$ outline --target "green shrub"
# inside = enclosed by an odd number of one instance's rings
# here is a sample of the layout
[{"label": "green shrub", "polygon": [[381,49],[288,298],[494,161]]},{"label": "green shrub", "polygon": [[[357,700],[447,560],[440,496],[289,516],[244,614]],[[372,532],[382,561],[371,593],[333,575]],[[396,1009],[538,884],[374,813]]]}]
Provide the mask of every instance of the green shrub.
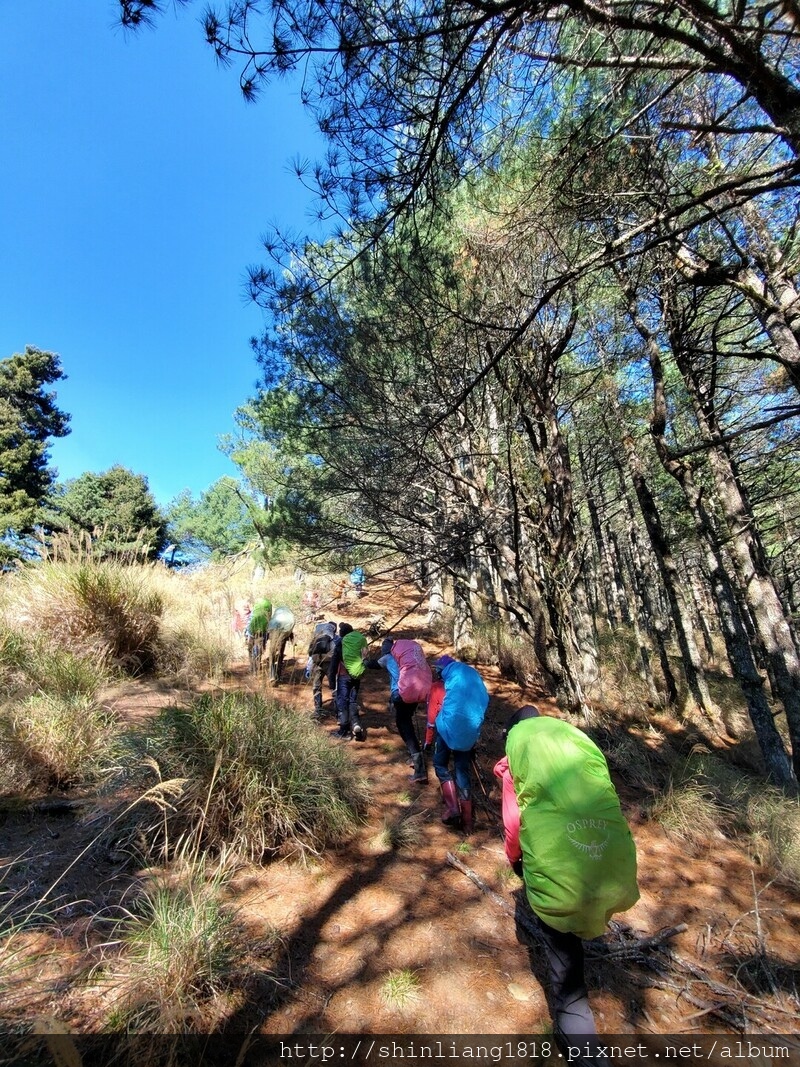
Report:
[{"label": "green shrub", "polygon": [[381,998],[388,1007],[400,1009],[408,1008],[419,1002],[421,995],[421,984],[418,975],[410,969],[406,968],[398,970],[394,970],[389,973],[381,984],[380,991]]},{"label": "green shrub", "polygon": [[316,853],[325,845],[348,838],[365,807],[368,791],[346,750],[331,743],[308,718],[283,705],[249,693],[200,697],[187,707],[166,708],[148,725],[140,743],[164,777],[186,779],[183,795],[154,831],[154,843],[165,849],[192,831],[206,847],[230,846],[237,853],[257,860],[270,853],[298,851]]},{"label": "green shrub", "polygon": [[94,698],[102,684],[107,681],[107,675],[101,665],[80,656],[67,649],[58,648],[39,640],[30,647],[26,666],[27,680],[36,688],[51,695],[68,699],[84,697],[90,700]]}]

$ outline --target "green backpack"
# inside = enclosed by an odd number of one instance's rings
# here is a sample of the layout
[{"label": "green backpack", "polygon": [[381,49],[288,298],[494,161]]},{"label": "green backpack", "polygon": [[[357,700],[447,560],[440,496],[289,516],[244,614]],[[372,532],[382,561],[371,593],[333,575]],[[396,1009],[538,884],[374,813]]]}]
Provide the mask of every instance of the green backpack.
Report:
[{"label": "green backpack", "polygon": [[368,642],[362,633],[353,630],[342,638],[342,659],[346,669],[351,678],[356,679],[360,677],[366,669],[361,653]]},{"label": "green backpack", "polygon": [[559,719],[543,716],[521,721],[509,732],[506,751],[520,810],[520,841],[527,898],[534,912],[553,928],[587,939],[602,935],[611,916],[632,906],[638,899],[635,844],[624,816],[602,752],[581,730]]}]

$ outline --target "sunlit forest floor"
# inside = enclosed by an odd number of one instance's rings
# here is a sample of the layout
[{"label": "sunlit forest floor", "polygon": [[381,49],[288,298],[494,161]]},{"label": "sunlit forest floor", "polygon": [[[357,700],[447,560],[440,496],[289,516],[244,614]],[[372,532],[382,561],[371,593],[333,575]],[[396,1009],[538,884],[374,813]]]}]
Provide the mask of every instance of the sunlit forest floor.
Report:
[{"label": "sunlit forest floor", "polygon": [[[521,884],[504,862],[499,800],[491,768],[502,753],[501,728],[510,711],[533,700],[547,713],[560,714],[549,698],[502,676],[497,666],[480,666],[492,698],[477,755],[476,829],[468,838],[440,823],[440,794],[431,766],[428,785],[412,785],[405,751],[388,711],[385,672],[367,671],[361,690],[367,737],[362,744],[343,742],[371,784],[373,799],[365,822],[346,845],[314,857],[281,857],[262,867],[240,863],[225,892],[248,936],[239,986],[215,1006],[214,1028],[239,1033],[549,1034],[544,960],[515,922],[513,912],[521,903]],[[750,849],[714,830],[689,842],[650,818],[653,796],[638,775],[609,760],[638,847],[641,900],[614,923],[602,941],[588,945],[587,975],[599,1031],[606,1033],[799,1033],[800,900],[796,891]],[[3,855],[17,860],[5,887],[23,906],[59,880],[52,896],[60,903],[51,924],[28,935],[37,965],[17,974],[12,1022],[19,1028],[50,1019],[75,1033],[99,1032],[108,1014],[110,991],[97,965],[105,915],[117,914],[145,873],[133,866],[124,821],[109,828],[107,812],[119,810],[120,797],[77,790],[67,795],[41,797],[2,813]],[[395,636],[420,638],[429,657],[447,648],[427,633],[415,586],[375,582],[327,615],[363,628],[380,617]],[[634,716],[602,712],[599,738],[629,752],[629,768],[643,767],[666,741],[677,753],[714,744],[688,727],[652,711]],[[280,686],[249,674],[244,650],[221,684],[227,688],[262,689],[308,717],[313,700],[303,673],[311,622],[298,626]],[[106,694],[106,701],[123,720],[138,721],[186,695],[154,681],[130,681]],[[317,728],[332,735],[336,724],[327,688],[326,720]],[[448,860],[448,853],[476,876],[474,880]]]}]

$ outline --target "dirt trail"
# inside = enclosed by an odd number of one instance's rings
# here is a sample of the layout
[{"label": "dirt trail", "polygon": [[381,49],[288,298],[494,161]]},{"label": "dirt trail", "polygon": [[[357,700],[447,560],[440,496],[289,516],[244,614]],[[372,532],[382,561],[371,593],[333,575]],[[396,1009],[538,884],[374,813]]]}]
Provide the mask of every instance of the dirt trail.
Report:
[{"label": "dirt trail", "polygon": [[[503,748],[501,729],[510,711],[534,699],[546,712],[559,713],[549,699],[503,679],[495,667],[480,667],[492,697],[479,747],[476,831],[468,838],[441,825],[440,794],[431,766],[428,785],[412,785],[405,750],[387,710],[388,686],[384,672],[366,672],[360,693],[368,739],[363,743],[348,742],[352,755],[373,785],[374,803],[367,823],[350,843],[311,868],[285,861],[260,872],[249,871],[233,888],[256,935],[268,923],[280,929],[285,940],[283,984],[267,1014],[251,1003],[243,1014],[264,1033],[318,1032],[477,1033],[548,1033],[550,1026],[541,956],[519,940],[515,922],[445,859],[450,851],[512,905],[517,901],[519,882],[508,874],[502,843],[499,796],[491,771]],[[688,930],[670,941],[671,949],[699,972],[678,974],[673,988],[655,988],[653,972],[624,960],[604,959],[588,963],[587,972],[599,1029],[607,1033],[666,1033],[736,1029],[740,1009],[756,1011],[760,996],[712,994],[702,977],[730,986],[730,968],[722,965],[724,955],[754,954],[756,920],[762,924],[771,961],[787,973],[796,967],[800,905],[792,895],[768,882],[766,875],[721,837],[689,855],[684,844],[641,817],[641,796],[619,783],[639,851],[641,901],[620,919],[620,928],[608,940],[645,937],[684,922]],[[392,635],[418,638],[430,657],[447,649],[426,639],[425,616],[414,608],[415,588],[372,587],[344,611],[328,615],[365,629],[374,616],[384,616],[389,627],[402,618]],[[301,678],[306,643],[301,638],[277,694],[305,714],[311,711],[310,687]],[[419,998],[404,1005],[392,1004],[383,993],[389,973],[411,968],[419,980]],[[419,828],[419,843],[395,852],[380,843],[384,824],[406,818]],[[784,1034],[797,1028],[793,1004],[774,997],[776,1029]],[[322,729],[335,730],[332,710]]]},{"label": "dirt trail", "polygon": [[[360,690],[368,739],[362,743],[344,742],[372,786],[374,800],[367,820],[347,845],[312,863],[289,860],[239,870],[229,890],[255,943],[273,928],[280,934],[277,981],[251,982],[227,1024],[228,1031],[270,1034],[313,1033],[534,1034],[550,1032],[541,955],[521,941],[513,919],[446,860],[450,851],[513,906],[521,883],[508,873],[502,846],[499,795],[490,769],[502,752],[501,728],[509,712],[535,699],[545,711],[558,712],[547,698],[502,678],[495,667],[480,667],[492,697],[477,757],[476,828],[468,840],[440,823],[440,793],[431,767],[428,785],[412,785],[405,750],[387,711],[388,686],[384,672],[368,671]],[[638,847],[641,899],[605,940],[613,946],[685,922],[688,929],[668,942],[683,964],[669,965],[663,949],[649,953],[662,969],[610,955],[587,963],[590,994],[600,1032],[616,1034],[742,1032],[796,1033],[800,902],[721,836],[691,850],[642,816],[643,798],[627,782],[618,783]],[[80,1031],[96,1027],[103,993],[85,984],[85,938],[90,917],[99,907],[117,905],[133,879],[123,856],[115,853],[113,833],[64,879],[60,887],[72,910],[62,917],[64,971],[46,1008]],[[20,876],[40,885],[79,852],[92,830],[79,820],[45,820],[9,820],[7,855],[26,851],[30,860]],[[387,626],[405,616],[392,635],[419,638],[430,657],[446,648],[425,638],[425,617],[415,608],[415,588],[367,585],[366,596],[327,616],[364,628],[374,616],[385,616]],[[262,690],[311,715],[311,691],[302,674],[311,625],[302,625],[279,687],[249,676],[243,656],[227,685]],[[113,696],[117,712],[136,721],[174,699],[175,691],[153,684],[127,686]],[[418,830],[418,841],[406,850],[392,850],[380,838],[386,824],[406,820]],[[405,1003],[386,997],[387,977],[404,969],[415,972],[417,996]],[[319,728],[334,733],[335,721],[331,713]]]}]

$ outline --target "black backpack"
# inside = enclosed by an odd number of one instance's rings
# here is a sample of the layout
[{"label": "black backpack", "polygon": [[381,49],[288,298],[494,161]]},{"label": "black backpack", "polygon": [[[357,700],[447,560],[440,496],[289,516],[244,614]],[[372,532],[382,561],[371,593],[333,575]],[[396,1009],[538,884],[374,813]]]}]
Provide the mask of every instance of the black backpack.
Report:
[{"label": "black backpack", "polygon": [[311,655],[327,655],[331,650],[333,638],[329,633],[319,633],[313,640],[309,650]]}]

